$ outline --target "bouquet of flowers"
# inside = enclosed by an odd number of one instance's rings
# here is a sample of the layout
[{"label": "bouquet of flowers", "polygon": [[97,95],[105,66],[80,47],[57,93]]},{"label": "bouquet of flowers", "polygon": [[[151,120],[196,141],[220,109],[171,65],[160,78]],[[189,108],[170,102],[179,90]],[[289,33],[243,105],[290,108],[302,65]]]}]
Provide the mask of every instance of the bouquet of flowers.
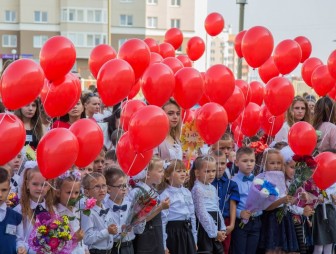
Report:
[{"label": "bouquet of flowers", "polygon": [[37,215],[37,219],[32,232],[29,238],[29,247],[35,251],[40,254],[66,254],[70,253],[76,247],[76,243],[72,237],[73,233],[69,223],[69,218],[65,215],[62,216],[54,215],[51,216],[48,212],[44,212]]},{"label": "bouquet of flowers", "polygon": [[[308,180],[312,177],[313,172],[317,165],[315,160],[314,160],[312,156],[307,155],[303,156],[294,155],[292,159],[296,162],[295,169],[295,174],[293,180],[290,184],[288,188],[288,195],[293,196],[295,195],[299,188],[303,186],[306,182]],[[282,220],[288,209],[287,205],[284,205],[277,213],[277,219],[280,224]]]},{"label": "bouquet of flowers", "polygon": [[[273,203],[279,195],[279,189],[272,183],[267,180],[259,178],[255,178],[252,183],[247,199],[245,209],[253,213],[264,210],[265,209]],[[248,220],[242,219],[239,227],[243,227],[244,225],[248,223]]]},{"label": "bouquet of flowers", "polygon": [[7,205],[12,208],[16,207],[19,203],[20,200],[17,193],[13,192],[12,192],[8,195],[7,200]]},{"label": "bouquet of flowers", "polygon": [[123,232],[120,233],[121,236],[117,246],[120,247],[123,239],[132,228],[137,225],[144,221],[147,217],[151,215],[157,205],[157,201],[156,199],[158,195],[156,191],[152,189],[147,191],[146,189],[138,185],[135,187],[139,189],[139,190],[132,201],[129,211],[130,211],[126,220],[125,226],[123,228]]}]

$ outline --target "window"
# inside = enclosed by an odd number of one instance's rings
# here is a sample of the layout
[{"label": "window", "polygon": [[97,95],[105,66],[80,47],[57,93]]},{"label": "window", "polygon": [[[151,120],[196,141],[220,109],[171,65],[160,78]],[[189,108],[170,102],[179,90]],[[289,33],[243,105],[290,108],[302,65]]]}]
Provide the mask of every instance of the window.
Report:
[{"label": "window", "polygon": [[7,10],[5,12],[5,22],[15,22],[16,20],[16,13],[15,11]]},{"label": "window", "polygon": [[150,28],[157,28],[158,18],[156,17],[147,17],[147,27]]},{"label": "window", "polygon": [[157,5],[158,4],[158,0],[147,0],[147,4],[152,5]]},{"label": "window", "polygon": [[128,40],[125,38],[122,39],[119,39],[118,42],[118,49],[120,49],[120,48],[124,43],[125,42]]},{"label": "window", "polygon": [[120,25],[123,26],[132,26],[133,24],[133,16],[131,15],[120,15]]},{"label": "window", "polygon": [[125,3],[130,3],[134,1],[132,0],[120,0],[120,2]]},{"label": "window", "polygon": [[101,10],[88,10],[87,15],[87,21],[91,23],[106,23],[107,21],[107,17],[105,12]]},{"label": "window", "polygon": [[34,11],[34,20],[35,22],[46,23],[48,20],[48,16],[46,11]]},{"label": "window", "polygon": [[33,47],[36,48],[41,48],[46,41],[48,40],[48,36],[44,35],[35,35],[37,36],[33,36]]},{"label": "window", "polygon": [[171,19],[171,28],[180,28],[180,19]]},{"label": "window", "polygon": [[87,38],[86,36],[87,41],[86,46],[90,47],[94,47],[100,44],[106,44],[106,35],[100,34],[87,34]]},{"label": "window", "polygon": [[6,35],[2,35],[2,46],[5,47],[17,47],[17,36],[15,35],[8,35],[4,34]]},{"label": "window", "polygon": [[171,0],[171,6],[180,6],[181,4],[181,0]]}]

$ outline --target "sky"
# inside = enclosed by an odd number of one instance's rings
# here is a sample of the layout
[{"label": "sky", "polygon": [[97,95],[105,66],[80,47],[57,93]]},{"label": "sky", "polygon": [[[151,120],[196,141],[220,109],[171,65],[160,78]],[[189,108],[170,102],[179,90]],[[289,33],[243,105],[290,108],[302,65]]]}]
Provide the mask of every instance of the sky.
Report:
[{"label": "sky", "polygon": [[[287,39],[293,39],[298,36],[304,36],[308,38],[312,44],[312,52],[311,57],[319,57],[325,65],[329,56],[332,51],[336,49],[336,0],[248,0],[248,4],[245,5],[245,15],[244,30],[259,25],[266,27],[272,32],[274,38],[275,46],[281,41]],[[217,12],[221,13],[225,21],[225,26],[231,25],[234,34],[238,32],[239,12],[239,6],[235,0],[208,0],[208,13]],[[295,74],[299,73],[301,64],[294,72]]]}]

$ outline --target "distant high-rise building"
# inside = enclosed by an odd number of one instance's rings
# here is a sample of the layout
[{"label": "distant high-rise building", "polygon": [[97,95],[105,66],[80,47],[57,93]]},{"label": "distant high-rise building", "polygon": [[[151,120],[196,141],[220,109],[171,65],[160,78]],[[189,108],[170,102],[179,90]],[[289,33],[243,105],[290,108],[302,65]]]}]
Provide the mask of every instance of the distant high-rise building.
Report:
[{"label": "distant high-rise building", "polygon": [[[164,41],[164,34],[170,28],[175,27],[180,28],[184,35],[183,43],[177,54],[185,53],[186,46],[189,38],[196,35],[205,39],[204,20],[207,14],[207,1],[182,0],[57,0],[0,0],[0,35],[1,39],[0,56],[0,68],[7,59],[30,58],[38,61],[41,47],[48,38],[57,35],[67,36],[75,44],[77,55],[77,60],[74,68],[85,78],[90,76],[87,62],[91,51],[96,45],[108,43],[108,15],[110,15],[111,46],[118,50],[124,41],[131,38],[142,38],[151,37],[161,43]],[[204,70],[205,66],[205,57],[194,63],[196,68]],[[110,1],[111,10],[108,12],[108,1]]]}]

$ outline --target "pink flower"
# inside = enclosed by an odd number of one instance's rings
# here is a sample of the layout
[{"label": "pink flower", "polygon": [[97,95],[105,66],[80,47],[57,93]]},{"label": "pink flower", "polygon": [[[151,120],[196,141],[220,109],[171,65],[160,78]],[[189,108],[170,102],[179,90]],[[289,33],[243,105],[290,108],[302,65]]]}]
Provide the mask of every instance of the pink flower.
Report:
[{"label": "pink flower", "polygon": [[98,201],[94,198],[89,198],[91,199],[87,199],[85,203],[85,210],[87,210],[91,209],[96,205],[96,201]]},{"label": "pink flower", "polygon": [[60,242],[58,238],[50,238],[49,245],[51,248],[53,250],[57,248],[59,246]]},{"label": "pink flower", "polygon": [[57,229],[58,227],[59,226],[55,223],[51,223],[49,226],[50,229]]}]

